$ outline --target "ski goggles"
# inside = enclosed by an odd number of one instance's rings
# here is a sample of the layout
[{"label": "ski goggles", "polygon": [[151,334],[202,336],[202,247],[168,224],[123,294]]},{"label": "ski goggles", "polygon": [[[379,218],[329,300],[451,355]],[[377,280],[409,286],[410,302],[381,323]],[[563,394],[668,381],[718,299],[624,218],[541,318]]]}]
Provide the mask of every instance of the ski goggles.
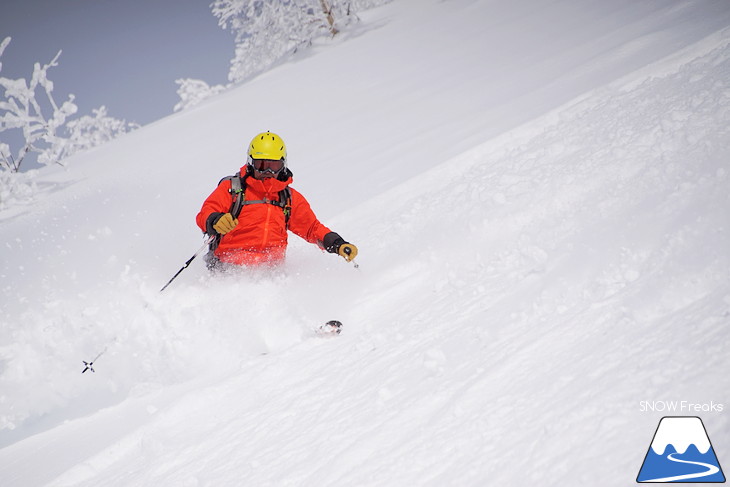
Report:
[{"label": "ski goggles", "polygon": [[250,162],[252,166],[256,171],[265,173],[278,174],[284,169],[285,165],[285,160],[278,160],[256,159],[251,158]]}]

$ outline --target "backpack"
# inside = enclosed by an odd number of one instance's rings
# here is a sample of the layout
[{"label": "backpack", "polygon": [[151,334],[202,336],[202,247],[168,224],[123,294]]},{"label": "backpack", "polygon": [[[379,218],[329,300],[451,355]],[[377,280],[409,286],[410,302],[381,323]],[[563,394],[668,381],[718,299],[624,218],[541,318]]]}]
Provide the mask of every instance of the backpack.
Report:
[{"label": "backpack", "polygon": [[[288,186],[278,193],[278,200],[271,200],[267,198],[260,200],[245,201],[246,180],[249,176],[248,173],[242,177],[238,174],[226,177],[220,180],[219,184],[228,179],[231,183],[231,188],[229,192],[232,198],[232,203],[229,211],[235,220],[237,219],[244,206],[254,204],[270,204],[281,208],[284,212],[286,229],[288,230],[291,213],[291,192]],[[217,235],[210,245],[211,252],[216,249],[220,242],[221,236]]]}]

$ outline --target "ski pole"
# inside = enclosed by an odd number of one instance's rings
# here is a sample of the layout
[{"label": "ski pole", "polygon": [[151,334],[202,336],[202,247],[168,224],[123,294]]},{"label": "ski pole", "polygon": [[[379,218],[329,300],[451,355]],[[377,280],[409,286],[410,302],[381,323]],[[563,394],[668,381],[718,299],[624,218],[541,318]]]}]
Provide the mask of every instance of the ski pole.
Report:
[{"label": "ski pole", "polygon": [[95,372],[93,365],[107,350],[108,346],[106,347],[105,347],[103,351],[98,354],[94,359],[89,362],[83,361],[83,362],[85,366],[84,371],[83,369],[82,374],[86,372],[87,371]]},{"label": "ski pole", "polygon": [[192,261],[196,258],[208,247],[215,237],[216,236],[209,236],[199,250],[189,259],[187,261],[167,283],[162,288],[159,292],[163,292],[178,276],[184,270],[190,265]]},{"label": "ski pole", "polygon": [[[347,262],[352,262],[353,265],[355,269],[359,269],[359,264],[354,261],[354,258],[347,259],[347,258],[345,259],[349,261]],[[346,248],[342,251],[349,257],[351,254],[352,250],[350,248]]]}]

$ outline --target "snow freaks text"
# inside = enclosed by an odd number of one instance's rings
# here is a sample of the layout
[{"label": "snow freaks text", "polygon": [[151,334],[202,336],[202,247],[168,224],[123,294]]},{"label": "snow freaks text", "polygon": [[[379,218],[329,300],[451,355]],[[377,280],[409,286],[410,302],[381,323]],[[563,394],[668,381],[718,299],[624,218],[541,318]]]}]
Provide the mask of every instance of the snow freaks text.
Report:
[{"label": "snow freaks text", "polygon": [[660,400],[658,401],[640,401],[639,406],[640,412],[663,412],[687,414],[705,412],[723,412],[724,408],[724,404],[720,403],[716,403],[712,401],[708,403],[701,403],[686,401],[670,401]]}]

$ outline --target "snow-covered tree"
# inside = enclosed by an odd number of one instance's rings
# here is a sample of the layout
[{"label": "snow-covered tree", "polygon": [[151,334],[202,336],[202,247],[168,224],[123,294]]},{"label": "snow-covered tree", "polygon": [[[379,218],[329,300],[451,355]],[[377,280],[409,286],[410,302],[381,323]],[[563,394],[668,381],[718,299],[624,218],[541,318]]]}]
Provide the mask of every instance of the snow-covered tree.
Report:
[{"label": "snow-covered tree", "polygon": [[65,157],[99,146],[129,131],[141,127],[137,124],[131,123],[107,116],[107,110],[105,106],[101,106],[100,108],[92,110],[93,116],[86,115],[74,120],[67,122],[66,127],[68,134],[68,138],[63,148],[63,153]]},{"label": "snow-covered tree", "polygon": [[[393,0],[214,0],[211,5],[213,14],[218,17],[219,25],[225,29],[230,28],[235,37],[235,54],[231,62],[228,78],[231,83],[237,83],[262,72],[301,47],[308,45],[318,36],[335,35],[343,28],[357,18],[356,12],[388,3]],[[218,85],[210,86],[202,80],[190,79],[175,80],[179,87],[177,91],[181,101],[174,107],[175,111],[186,109],[213,95],[225,90],[228,86]]]},{"label": "snow-covered tree", "polygon": [[230,28],[235,36],[236,47],[229,74],[229,80],[235,83],[266,70],[285,56],[294,52],[302,46],[310,44],[315,38],[324,35],[334,35],[345,25],[353,19],[357,10],[369,8],[389,2],[388,0],[215,0],[212,5],[212,10],[222,28]]},{"label": "snow-covered tree", "polygon": [[[95,117],[83,117],[75,122],[68,119],[79,110],[74,102],[74,95],[70,95],[63,103],[58,104],[53,95],[54,85],[48,76],[48,70],[58,65],[59,51],[49,64],[35,63],[33,73],[29,83],[25,78],[13,79],[0,77],[0,86],[4,91],[4,96],[0,100],[0,132],[14,129],[22,132],[23,144],[14,154],[7,142],[0,144],[0,170],[19,172],[23,162],[29,153],[36,153],[40,164],[54,164],[76,152],[96,146],[118,135],[136,127],[136,125],[113,119],[106,115],[106,108],[102,107],[95,111]],[[0,57],[11,40],[8,36],[0,44]]]},{"label": "snow-covered tree", "polygon": [[324,18],[321,12],[311,7],[313,0],[215,0],[212,5],[213,13],[219,20],[219,25],[224,28],[230,28],[234,33],[236,46],[229,73],[229,80],[234,83],[265,70],[287,54],[308,43],[323,29]]},{"label": "snow-covered tree", "polygon": [[[50,63],[41,66],[40,63],[35,63],[30,83],[23,79],[10,79],[0,76],[0,88],[4,89],[4,99],[0,99],[0,132],[16,128],[22,131],[24,143],[14,158],[6,143],[2,149],[3,162],[6,168],[18,172],[24,159],[31,152],[38,152],[42,154],[51,147],[59,144],[57,130],[65,123],[67,118],[77,112],[73,94],[59,106],[53,96],[53,82],[48,79],[48,70],[56,65],[61,52],[60,50]],[[36,92],[39,88],[46,94],[46,112],[50,108],[51,115],[46,117],[40,101],[36,97]],[[0,57],[11,40],[8,36],[0,45]]]},{"label": "snow-covered tree", "polygon": [[177,93],[181,100],[174,106],[174,111],[178,111],[186,109],[196,105],[205,99],[221,92],[225,90],[225,86],[219,85],[209,86],[205,81],[187,78],[175,80],[179,86]]}]

